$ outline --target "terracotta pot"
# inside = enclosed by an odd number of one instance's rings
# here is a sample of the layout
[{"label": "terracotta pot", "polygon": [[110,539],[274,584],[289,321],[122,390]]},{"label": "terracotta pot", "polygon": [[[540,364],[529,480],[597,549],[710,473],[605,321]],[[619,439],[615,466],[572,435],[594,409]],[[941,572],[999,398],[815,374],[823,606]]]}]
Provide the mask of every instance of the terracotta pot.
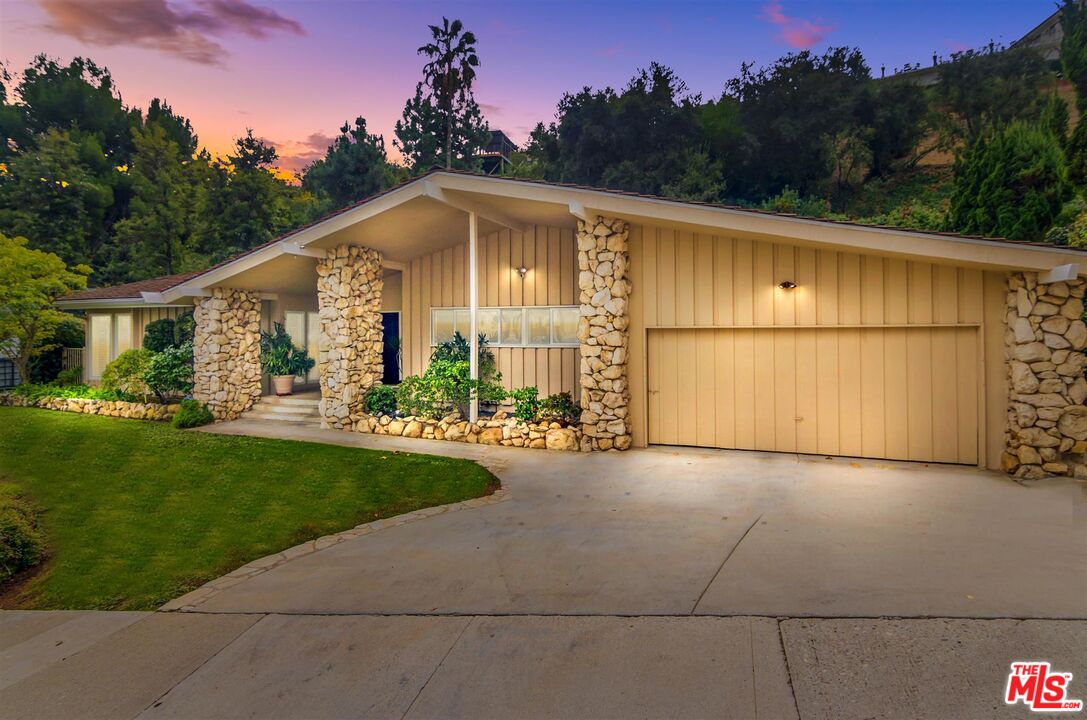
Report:
[{"label": "terracotta pot", "polygon": [[293,391],[294,377],[293,375],[283,375],[281,376],[273,376],[272,380],[274,389],[277,396],[291,395]]}]

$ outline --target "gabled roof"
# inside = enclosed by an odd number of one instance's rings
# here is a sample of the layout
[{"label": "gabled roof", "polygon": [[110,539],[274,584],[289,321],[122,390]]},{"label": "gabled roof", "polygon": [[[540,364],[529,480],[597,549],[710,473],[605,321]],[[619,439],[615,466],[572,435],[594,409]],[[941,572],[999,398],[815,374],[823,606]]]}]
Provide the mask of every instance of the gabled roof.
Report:
[{"label": "gabled roof", "polygon": [[[845,221],[813,218],[731,205],[682,200],[609,189],[531,179],[498,177],[454,170],[433,170],[319,219],[199,272],[153,279],[116,287],[91,290],[64,298],[65,303],[100,298],[142,297],[145,302],[174,302],[191,291],[209,288],[236,274],[283,255],[323,256],[321,245],[308,246],[423,197],[430,201],[426,208],[441,206],[457,211],[471,211],[499,226],[515,228],[533,223],[548,224],[538,216],[519,221],[518,214],[531,207],[546,208],[551,213],[561,212],[565,222],[605,215],[646,223],[667,223],[703,228],[726,235],[731,233],[787,240],[802,244],[831,246],[859,252],[874,252],[983,266],[1045,271],[1064,264],[1081,262],[1084,250],[1063,246],[939,232],[919,231]],[[398,242],[407,242],[403,237],[385,241],[383,252],[399,251]],[[89,293],[113,293],[93,296]]]},{"label": "gabled roof", "polygon": [[159,292],[185,282],[198,275],[204,271],[196,271],[185,273],[157,277],[119,285],[96,288],[92,288],[65,296],[59,302],[96,301],[141,300],[143,292]]}]

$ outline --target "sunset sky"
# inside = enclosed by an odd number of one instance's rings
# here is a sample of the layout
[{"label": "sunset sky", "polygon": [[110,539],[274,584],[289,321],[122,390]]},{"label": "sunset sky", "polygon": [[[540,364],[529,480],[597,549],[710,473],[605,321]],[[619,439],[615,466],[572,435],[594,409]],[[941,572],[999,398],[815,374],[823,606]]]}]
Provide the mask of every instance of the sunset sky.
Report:
[{"label": "sunset sky", "polygon": [[0,57],[16,72],[40,51],[66,61],[75,55],[89,56],[110,69],[126,103],[145,107],[150,98],[162,97],[194,123],[202,145],[221,154],[247,126],[276,145],[287,168],[298,169],[323,154],[330,138],[344,121],[362,114],[373,132],[384,134],[390,155],[393,126],[420,77],[422,62],[415,50],[428,39],[427,25],[445,16],[460,18],[477,36],[482,63],[475,94],[489,123],[522,142],[536,121],[552,119],[560,95],[585,85],[622,87],[636,69],[654,60],[672,66],[694,91],[713,98],[744,61],[764,64],[791,50],[843,45],[860,47],[876,75],[907,63],[931,63],[932,54],[1016,39],[1054,11],[1053,0],[862,1],[654,2],[394,2],[355,0],[0,0]]}]

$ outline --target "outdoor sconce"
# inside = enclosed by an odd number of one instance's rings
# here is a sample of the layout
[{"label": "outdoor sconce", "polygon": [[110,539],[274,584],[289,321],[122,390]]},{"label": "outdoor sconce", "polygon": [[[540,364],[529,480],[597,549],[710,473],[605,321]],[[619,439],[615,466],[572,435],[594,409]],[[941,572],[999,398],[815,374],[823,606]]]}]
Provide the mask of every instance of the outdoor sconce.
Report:
[{"label": "outdoor sconce", "polygon": [[783,290],[791,290],[796,288],[797,284],[790,280],[785,280],[778,284],[778,287]]},{"label": "outdoor sconce", "polygon": [[528,271],[528,267],[522,266],[516,269],[522,281],[524,279]]}]

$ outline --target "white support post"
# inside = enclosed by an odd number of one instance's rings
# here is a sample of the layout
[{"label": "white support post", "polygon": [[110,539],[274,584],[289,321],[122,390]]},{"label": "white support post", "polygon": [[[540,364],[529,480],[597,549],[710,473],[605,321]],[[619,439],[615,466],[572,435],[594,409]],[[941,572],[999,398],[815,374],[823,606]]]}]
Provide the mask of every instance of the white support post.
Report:
[{"label": "white support post", "polygon": [[[469,302],[470,324],[470,376],[473,381],[479,378],[479,366],[478,359],[479,353],[477,324],[478,302],[477,223],[477,217],[475,212],[469,212]],[[474,423],[478,421],[479,402],[477,392],[473,389],[471,396],[469,422]]]}]

